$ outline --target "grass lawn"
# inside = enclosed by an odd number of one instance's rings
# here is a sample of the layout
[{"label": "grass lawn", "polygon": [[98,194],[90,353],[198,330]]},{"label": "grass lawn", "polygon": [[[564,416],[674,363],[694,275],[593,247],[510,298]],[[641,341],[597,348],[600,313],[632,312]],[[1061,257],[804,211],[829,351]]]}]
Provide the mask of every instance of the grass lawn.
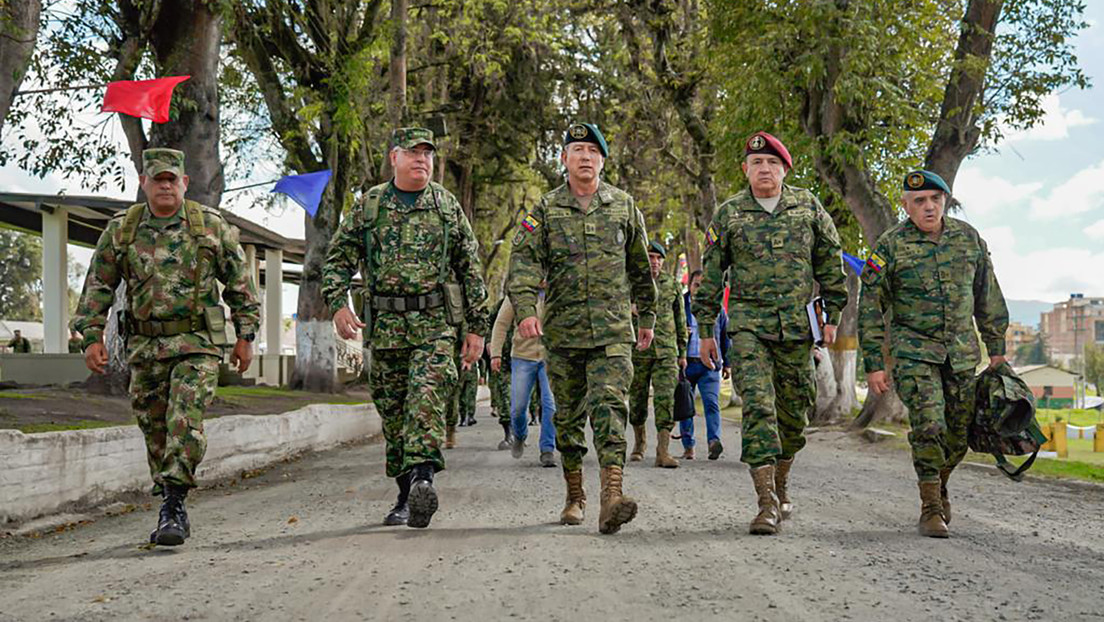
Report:
[{"label": "grass lawn", "polygon": [[[263,399],[279,398],[300,399],[313,395],[307,392],[291,390],[287,388],[262,386],[247,387],[241,386],[226,386],[216,388],[216,397],[232,404],[241,404],[244,400],[265,398]],[[365,400],[350,396],[334,395],[315,403],[336,404],[364,404]]]}]

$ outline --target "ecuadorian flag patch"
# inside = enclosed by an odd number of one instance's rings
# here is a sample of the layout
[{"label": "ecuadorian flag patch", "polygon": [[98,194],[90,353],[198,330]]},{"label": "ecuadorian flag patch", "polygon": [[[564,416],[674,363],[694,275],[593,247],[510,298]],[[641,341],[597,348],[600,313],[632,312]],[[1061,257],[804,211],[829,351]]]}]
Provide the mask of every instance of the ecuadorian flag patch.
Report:
[{"label": "ecuadorian flag patch", "polygon": [[711,245],[715,244],[718,238],[717,232],[714,227],[710,225],[706,232],[705,237],[707,245]]},{"label": "ecuadorian flag patch", "polygon": [[877,253],[872,253],[870,257],[867,259],[866,264],[875,272],[880,273],[884,269],[885,265],[885,260],[880,257]]},{"label": "ecuadorian flag patch", "polygon": [[533,232],[540,224],[538,220],[530,213],[521,223],[522,228],[529,232]]}]

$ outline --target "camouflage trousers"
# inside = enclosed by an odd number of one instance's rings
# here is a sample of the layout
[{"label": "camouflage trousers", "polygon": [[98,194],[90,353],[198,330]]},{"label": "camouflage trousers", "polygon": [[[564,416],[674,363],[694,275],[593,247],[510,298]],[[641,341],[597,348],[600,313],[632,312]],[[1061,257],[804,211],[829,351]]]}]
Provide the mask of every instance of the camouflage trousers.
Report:
[{"label": "camouflage trousers", "polygon": [[203,416],[214,397],[218,379],[218,357],[205,354],[193,354],[166,359],[136,362],[131,364],[130,392],[132,407],[135,411],[138,424],[144,435],[150,472],[155,485],[153,494],[159,494],[165,485],[196,487],[195,473],[205,454],[207,442],[203,427]]},{"label": "camouflage trousers", "polygon": [[419,463],[432,463],[436,472],[445,468],[441,447],[443,442],[445,414],[452,399],[457,380],[453,339],[444,338],[429,341],[417,347],[375,350],[370,381],[374,403],[383,421],[383,430],[386,446],[386,472],[388,477],[396,477]]},{"label": "camouflage trousers", "polygon": [[589,419],[593,433],[593,440],[600,466],[623,466],[626,452],[625,429],[628,413],[627,394],[632,378],[631,344],[626,343],[594,348],[560,348],[547,350],[547,367],[557,409],[553,417],[553,422],[556,429],[556,447],[560,450],[563,469],[568,472],[580,469],[586,452],[585,425]]},{"label": "camouflage trousers", "polygon": [[511,379],[509,362],[504,358],[499,372],[489,371],[488,383],[491,396],[492,409],[496,415],[499,423],[505,425],[510,423],[510,379]]},{"label": "camouflage trousers", "polygon": [[462,360],[457,350],[454,362],[454,367],[458,373],[458,379],[452,396],[449,402],[444,422],[448,426],[456,426],[462,416],[474,415],[476,407],[477,395],[479,380],[479,360],[466,371],[462,370]]},{"label": "camouflage trousers", "polygon": [[732,334],[729,352],[733,365],[734,384],[743,401],[742,414],[742,449],[741,460],[753,468],[791,458],[806,445],[804,430],[808,422],[808,415],[815,401],[815,386],[811,341],[803,340],[776,341],[764,339],[749,331],[739,331]]},{"label": "camouflage trousers", "polygon": [[920,481],[938,481],[941,469],[957,467],[967,453],[967,429],[975,407],[975,378],[973,368],[955,373],[948,363],[936,364],[908,359],[898,359],[893,371],[894,383],[899,396],[909,412],[910,431],[908,437],[912,451],[914,468]]},{"label": "camouflage trousers", "polygon": [[644,425],[648,417],[648,407],[649,387],[653,390],[652,398],[655,422],[655,426],[658,431],[670,431],[674,425],[674,394],[678,380],[679,367],[676,357],[650,358],[635,357],[633,361],[633,377],[629,393],[629,402],[630,422],[633,426]]}]

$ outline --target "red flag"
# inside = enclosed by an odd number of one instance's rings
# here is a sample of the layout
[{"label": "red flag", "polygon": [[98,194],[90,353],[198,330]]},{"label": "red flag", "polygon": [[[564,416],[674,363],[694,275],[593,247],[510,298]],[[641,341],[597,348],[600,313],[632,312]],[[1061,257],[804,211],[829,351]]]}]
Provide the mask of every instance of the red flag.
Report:
[{"label": "red flag", "polygon": [[146,118],[158,123],[169,122],[169,110],[173,90],[176,85],[189,79],[191,76],[174,76],[158,79],[134,81],[119,81],[108,83],[101,110],[103,112],[117,112],[137,117]]}]

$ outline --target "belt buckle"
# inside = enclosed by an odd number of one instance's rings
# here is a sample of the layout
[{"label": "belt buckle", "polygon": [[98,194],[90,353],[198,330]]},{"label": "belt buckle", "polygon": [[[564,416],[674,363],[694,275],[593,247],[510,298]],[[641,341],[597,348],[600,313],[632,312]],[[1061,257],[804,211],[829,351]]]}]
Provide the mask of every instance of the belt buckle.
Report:
[{"label": "belt buckle", "polygon": [[149,328],[150,336],[159,337],[163,335],[162,323],[157,321],[149,321]]},{"label": "belt buckle", "polygon": [[397,312],[404,312],[407,310],[406,305],[406,297],[396,297],[392,298],[393,310]]}]

